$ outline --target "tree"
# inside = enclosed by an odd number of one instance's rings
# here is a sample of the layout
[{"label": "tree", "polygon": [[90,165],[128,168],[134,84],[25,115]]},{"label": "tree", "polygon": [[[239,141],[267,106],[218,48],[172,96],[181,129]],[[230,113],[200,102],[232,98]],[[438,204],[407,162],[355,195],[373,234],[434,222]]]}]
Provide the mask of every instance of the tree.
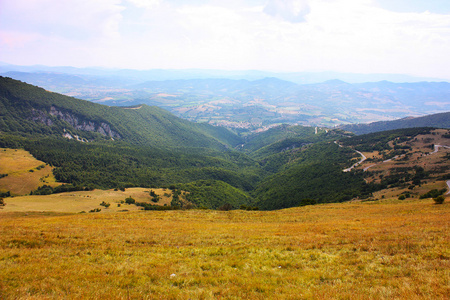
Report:
[{"label": "tree", "polygon": [[436,204],[443,204],[443,203],[445,199],[445,197],[441,195],[433,199]]},{"label": "tree", "polygon": [[131,197],[129,197],[125,199],[125,203],[130,204],[135,204],[135,199],[130,196]]}]

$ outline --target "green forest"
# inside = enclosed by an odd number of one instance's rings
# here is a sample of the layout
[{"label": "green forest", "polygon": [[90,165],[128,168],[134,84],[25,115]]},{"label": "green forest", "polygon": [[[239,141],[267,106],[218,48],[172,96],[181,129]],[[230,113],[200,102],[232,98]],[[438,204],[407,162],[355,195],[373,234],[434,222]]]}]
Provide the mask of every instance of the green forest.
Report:
[{"label": "green forest", "polygon": [[413,129],[361,136],[349,137],[349,133],[341,130],[327,130],[291,125],[282,125],[260,133],[241,135],[225,128],[183,120],[162,109],[143,105],[129,108],[105,106],[61,95],[8,78],[0,77],[0,148],[22,148],[28,151],[36,158],[54,167],[54,174],[57,180],[67,185],[58,189],[46,187],[32,193],[47,193],[78,189],[122,189],[130,187],[171,187],[188,192],[187,199],[197,207],[216,209],[225,206],[232,208],[249,207],[270,210],[309,204],[346,201],[356,197],[366,198],[377,188],[366,184],[362,175],[357,172],[342,172],[357,155],[348,147],[340,147],[333,141],[340,140],[341,145],[356,146],[362,151],[366,147],[383,150],[390,146],[386,143],[394,136],[418,134],[428,129]]}]

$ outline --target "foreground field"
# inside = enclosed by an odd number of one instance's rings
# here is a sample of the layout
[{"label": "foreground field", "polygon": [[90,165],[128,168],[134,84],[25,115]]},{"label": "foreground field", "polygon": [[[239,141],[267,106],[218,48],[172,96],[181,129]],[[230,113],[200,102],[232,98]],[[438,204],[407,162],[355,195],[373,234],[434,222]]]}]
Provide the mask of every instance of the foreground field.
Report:
[{"label": "foreground field", "polygon": [[448,299],[450,292],[450,204],[435,205],[432,200],[333,204],[264,212],[232,211],[228,212],[199,210],[154,212],[121,212],[106,214],[71,214],[0,212],[0,299],[7,299],[189,299],[396,299]]}]

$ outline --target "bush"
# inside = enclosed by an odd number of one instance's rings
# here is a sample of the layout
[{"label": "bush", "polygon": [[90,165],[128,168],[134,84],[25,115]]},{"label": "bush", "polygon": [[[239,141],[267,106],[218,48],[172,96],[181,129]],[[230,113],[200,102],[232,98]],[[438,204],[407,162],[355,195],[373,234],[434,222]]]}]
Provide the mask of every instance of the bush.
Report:
[{"label": "bush", "polygon": [[228,203],[225,204],[219,207],[219,210],[224,211],[228,211],[232,209],[233,209],[232,205]]},{"label": "bush", "polygon": [[259,207],[254,207],[245,205],[241,205],[240,208],[241,210],[254,211],[260,210],[259,209]]},{"label": "bush", "polygon": [[431,190],[428,192],[424,194],[419,197],[420,199],[431,198],[437,198],[439,196],[443,195],[447,190],[448,189],[444,188],[440,190],[435,189]]},{"label": "bush", "polygon": [[302,199],[299,205],[300,206],[314,205],[318,203],[317,202],[315,199],[304,198],[306,199]]},{"label": "bush", "polygon": [[5,206],[6,204],[4,201],[4,199],[0,197],[0,206]]},{"label": "bush", "polygon": [[443,204],[444,200],[445,200],[444,196],[441,195],[433,199],[436,204]]},{"label": "bush", "polygon": [[405,200],[406,198],[407,197],[403,194],[401,194],[398,198],[398,200]]},{"label": "bush", "polygon": [[131,196],[125,199],[125,203],[130,204],[135,204],[136,203],[135,198],[134,200]]},{"label": "bush", "polygon": [[101,204],[100,202],[100,205],[106,207],[104,208],[108,208],[110,205],[110,203],[106,203],[104,200]]},{"label": "bush", "polygon": [[6,192],[0,193],[0,198],[12,197],[11,196],[11,195],[10,191],[8,191]]}]

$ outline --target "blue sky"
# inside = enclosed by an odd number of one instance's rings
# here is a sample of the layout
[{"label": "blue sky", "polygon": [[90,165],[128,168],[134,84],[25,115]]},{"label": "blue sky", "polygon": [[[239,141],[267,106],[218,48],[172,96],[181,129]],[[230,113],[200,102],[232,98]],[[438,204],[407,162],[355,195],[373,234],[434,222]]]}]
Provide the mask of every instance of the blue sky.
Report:
[{"label": "blue sky", "polygon": [[192,68],[238,70],[259,70],[292,72],[309,71],[329,71],[363,73],[391,73],[450,79],[450,0],[241,0],[194,0],[190,1],[174,0],[0,0],[0,61],[13,64],[26,65],[41,64],[55,66],[98,67],[145,69],[179,69]]}]

